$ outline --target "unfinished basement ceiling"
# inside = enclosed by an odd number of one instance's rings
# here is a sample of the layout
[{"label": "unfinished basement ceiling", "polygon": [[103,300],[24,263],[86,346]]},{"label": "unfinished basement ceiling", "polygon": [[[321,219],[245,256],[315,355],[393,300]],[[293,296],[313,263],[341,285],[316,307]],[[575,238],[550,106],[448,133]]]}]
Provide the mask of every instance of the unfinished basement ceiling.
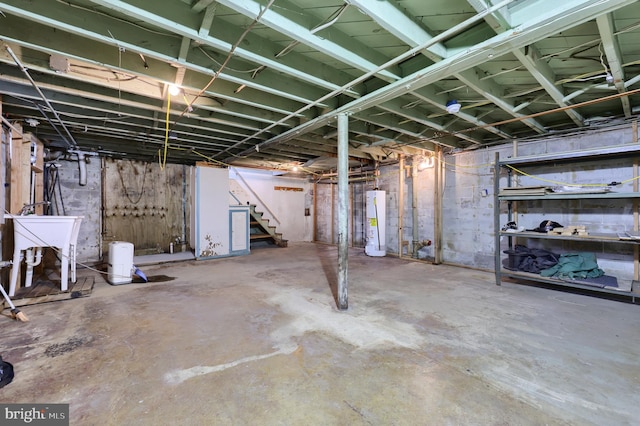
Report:
[{"label": "unfinished basement ceiling", "polygon": [[[517,0],[505,1],[467,0],[171,0],[9,0],[0,2],[0,91],[4,122],[18,122],[53,148],[88,151],[115,157],[158,162],[185,163],[211,161],[234,165],[287,169],[296,165],[315,172],[336,168],[337,114],[349,114],[350,165],[365,165],[394,158],[399,154],[441,149],[466,150],[526,138],[550,136],[566,130],[588,129],[614,118],[632,118],[640,104],[640,2],[625,0]],[[447,113],[446,104],[456,99],[462,108],[455,114]],[[177,84],[181,93],[168,95],[169,84]]]}]

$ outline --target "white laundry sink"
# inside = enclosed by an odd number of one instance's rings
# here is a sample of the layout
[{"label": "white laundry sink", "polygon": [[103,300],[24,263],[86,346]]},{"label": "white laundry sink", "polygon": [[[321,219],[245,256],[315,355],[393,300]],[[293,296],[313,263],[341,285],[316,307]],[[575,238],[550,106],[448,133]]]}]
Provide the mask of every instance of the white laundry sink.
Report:
[{"label": "white laundry sink", "polygon": [[[59,250],[61,257],[61,291],[67,291],[68,271],[71,257],[72,275],[72,281],[75,281],[75,248],[80,226],[83,216],[14,215],[5,213],[4,218],[13,220],[14,226],[14,252],[10,288],[10,295],[14,295],[21,258],[21,251],[37,247],[53,247]],[[24,284],[28,286],[32,283],[28,282]]]},{"label": "white laundry sink", "polygon": [[70,244],[74,228],[78,219],[82,220],[82,216],[70,216],[18,215],[4,214],[5,219],[13,219],[14,223],[14,249],[24,250],[31,247],[56,247],[61,248]]}]

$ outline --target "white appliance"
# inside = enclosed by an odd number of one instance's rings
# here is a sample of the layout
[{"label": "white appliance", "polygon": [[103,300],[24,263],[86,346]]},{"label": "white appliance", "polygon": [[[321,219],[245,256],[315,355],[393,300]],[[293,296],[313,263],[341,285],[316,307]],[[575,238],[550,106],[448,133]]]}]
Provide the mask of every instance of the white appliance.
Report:
[{"label": "white appliance", "polygon": [[134,250],[134,246],[131,242],[114,241],[109,244],[108,278],[109,284],[116,285],[127,284],[132,282],[133,262]]},{"label": "white appliance", "polygon": [[386,255],[386,240],[385,236],[386,222],[386,195],[385,191],[377,190],[366,191],[366,239],[365,254],[372,256],[377,256],[381,257]]}]

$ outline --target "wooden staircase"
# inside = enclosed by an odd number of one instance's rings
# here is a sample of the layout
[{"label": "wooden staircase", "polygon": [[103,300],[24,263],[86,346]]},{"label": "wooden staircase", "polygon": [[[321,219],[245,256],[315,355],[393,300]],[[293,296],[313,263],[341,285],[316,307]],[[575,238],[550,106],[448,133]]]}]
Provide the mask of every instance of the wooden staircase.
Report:
[{"label": "wooden staircase", "polygon": [[250,244],[261,242],[265,242],[270,244],[274,244],[280,247],[287,247],[287,240],[282,238],[282,234],[277,232],[275,226],[269,225],[269,219],[262,218],[263,212],[256,211],[256,205],[250,204]]}]

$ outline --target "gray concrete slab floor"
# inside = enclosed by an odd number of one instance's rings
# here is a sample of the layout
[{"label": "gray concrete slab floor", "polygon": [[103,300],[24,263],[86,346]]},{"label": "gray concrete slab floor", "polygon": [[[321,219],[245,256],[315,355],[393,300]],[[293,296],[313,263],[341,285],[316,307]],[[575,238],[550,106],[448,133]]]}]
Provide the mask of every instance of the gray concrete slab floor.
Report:
[{"label": "gray concrete slab floor", "polygon": [[78,274],[97,274],[95,289],[89,297],[22,307],[31,321],[23,324],[1,316],[1,355],[15,366],[15,381],[0,390],[1,402],[70,403],[70,424],[83,425],[549,425],[632,425],[640,419],[640,306],[602,298],[519,284],[495,285],[493,273],[395,258],[369,258],[360,249],[349,250],[349,310],[338,312],[332,290],[337,274],[337,248],[309,243],[290,243],[289,247],[259,249],[243,257],[149,265],[143,269],[151,283],[110,286],[102,275],[85,269]]}]

